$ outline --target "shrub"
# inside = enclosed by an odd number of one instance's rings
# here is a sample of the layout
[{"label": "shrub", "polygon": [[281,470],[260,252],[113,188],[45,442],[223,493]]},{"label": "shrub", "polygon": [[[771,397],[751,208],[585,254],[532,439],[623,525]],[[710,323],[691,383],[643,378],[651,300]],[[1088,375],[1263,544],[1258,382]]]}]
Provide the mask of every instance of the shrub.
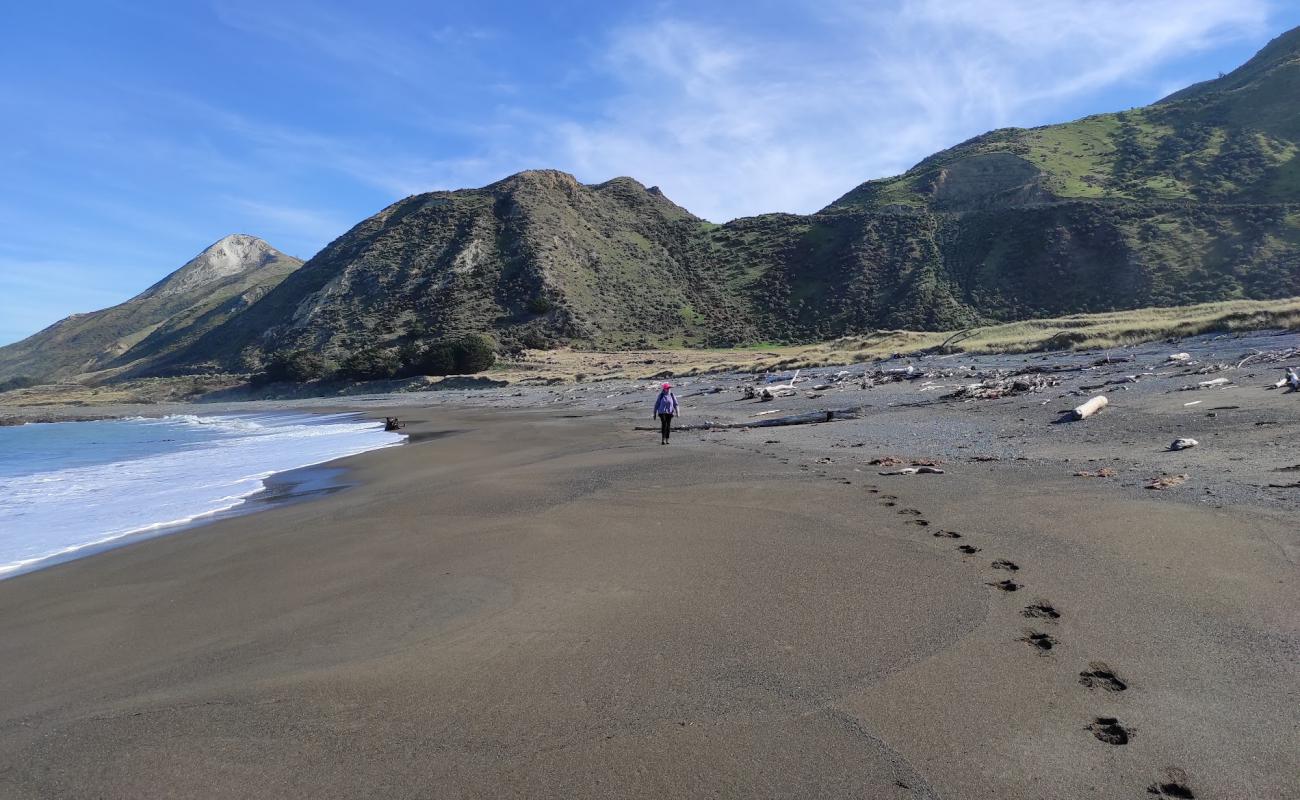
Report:
[{"label": "shrub", "polygon": [[342,361],[337,372],[338,377],[348,380],[356,380],[360,381],[388,379],[397,376],[401,364],[397,351],[390,349],[382,349],[374,347],[366,347],[349,353]]},{"label": "shrub", "polygon": [[410,348],[404,350],[404,371],[408,374],[440,375],[477,373],[489,368],[495,363],[496,357],[492,342],[485,337],[477,334],[469,334],[463,336],[435,341],[422,349]]},{"label": "shrub", "polygon": [[486,337],[476,334],[470,334],[461,338],[454,346],[457,374],[471,374],[485,371],[494,365],[496,358],[494,347]]},{"label": "shrub", "polygon": [[326,374],[325,362],[318,353],[305,350],[294,350],[274,353],[266,362],[263,373],[258,376],[257,383],[275,382],[304,382],[321,378]]},{"label": "shrub", "polygon": [[37,385],[41,382],[35,378],[27,376],[14,376],[14,377],[0,381],[0,393],[26,388]]},{"label": "shrub", "polygon": [[533,330],[525,333],[520,337],[520,342],[525,348],[537,350],[548,350],[552,348],[554,343],[542,332]]}]

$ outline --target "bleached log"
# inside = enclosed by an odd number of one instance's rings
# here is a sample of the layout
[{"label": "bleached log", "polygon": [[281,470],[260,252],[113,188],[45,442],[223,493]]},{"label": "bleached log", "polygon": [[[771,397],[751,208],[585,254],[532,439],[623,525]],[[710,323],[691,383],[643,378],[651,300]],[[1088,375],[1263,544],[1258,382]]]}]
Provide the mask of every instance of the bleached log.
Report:
[{"label": "bleached log", "polygon": [[1107,406],[1109,401],[1105,396],[1099,395],[1091,399],[1072,410],[1073,419],[1078,420],[1085,419],[1095,414]]},{"label": "bleached log", "polygon": [[[850,407],[850,408],[822,410],[769,419],[765,419],[743,422],[728,423],[707,421],[701,424],[677,426],[674,431],[699,431],[725,429],[761,428],[822,423],[857,418],[866,407]],[[635,426],[634,431],[659,431],[660,427]]]}]

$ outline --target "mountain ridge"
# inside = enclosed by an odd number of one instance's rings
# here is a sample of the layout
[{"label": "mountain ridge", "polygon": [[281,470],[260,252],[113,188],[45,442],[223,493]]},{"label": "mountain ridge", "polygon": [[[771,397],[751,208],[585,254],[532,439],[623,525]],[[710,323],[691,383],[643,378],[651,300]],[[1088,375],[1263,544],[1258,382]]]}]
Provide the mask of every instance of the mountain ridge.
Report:
[{"label": "mountain ridge", "polygon": [[213,243],[181,267],[127,301],[102,310],[71,315],[14,344],[0,348],[0,378],[23,376],[48,380],[99,372],[102,379],[130,368],[136,361],[156,358],[188,343],[199,334],[219,325],[257,301],[268,290],[304,262],[283,254],[261,239],[246,234],[231,234]]},{"label": "mountain ridge", "polygon": [[[362,351],[407,352],[432,340],[469,333],[487,334],[504,350],[570,345],[602,349],[811,341],[885,328],[944,329],[1030,318],[1243,298],[1266,299],[1300,295],[1300,28],[1284,33],[1230,74],[1189,87],[1149,106],[1047,126],[993,130],[927,157],[901,175],[864,182],[812,215],[764,214],[717,224],[698,218],[656,189],[624,176],[589,185],[560,170],[527,170],[475,189],[427,192],[400,199],[348,230],[236,312],[196,324],[187,317],[166,322],[170,338],[106,362],[117,376],[257,371],[275,354],[307,349],[335,365]],[[0,378],[6,373],[6,348],[0,348]]]}]

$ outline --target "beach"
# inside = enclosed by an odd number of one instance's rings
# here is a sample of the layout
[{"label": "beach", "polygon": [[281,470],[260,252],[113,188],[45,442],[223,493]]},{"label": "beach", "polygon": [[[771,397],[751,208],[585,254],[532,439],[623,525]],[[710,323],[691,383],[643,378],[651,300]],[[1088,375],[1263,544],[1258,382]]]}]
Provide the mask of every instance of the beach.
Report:
[{"label": "beach", "polygon": [[[1262,387],[1264,369],[1223,389],[1181,391],[1182,373],[1144,379],[1094,420],[1054,425],[1066,388],[1096,380],[1082,372],[1044,394],[909,408],[919,389],[904,383],[835,396],[743,403],[723,377],[684,382],[682,422],[754,420],[769,405],[786,412],[869,404],[854,418],[820,425],[679,432],[667,448],[649,431],[652,394],[637,386],[329,401],[331,409],[402,417],[410,443],[342,459],[344,489],[0,581],[0,796],[22,798],[871,797],[875,798],[1300,797],[1300,603],[1294,499],[1296,474],[1300,400]],[[942,474],[897,475],[886,458],[941,462]],[[1144,489],[1144,482],[1164,473],[1190,476],[1170,491]],[[1173,435],[1197,435],[1200,448],[1167,454]],[[1115,478],[1079,476],[1111,464]]]}]

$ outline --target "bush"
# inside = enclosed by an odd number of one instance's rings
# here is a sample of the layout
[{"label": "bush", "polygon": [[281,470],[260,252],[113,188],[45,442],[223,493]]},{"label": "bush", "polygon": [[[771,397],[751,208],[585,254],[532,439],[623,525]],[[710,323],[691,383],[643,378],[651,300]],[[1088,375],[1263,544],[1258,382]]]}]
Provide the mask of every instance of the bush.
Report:
[{"label": "bush", "polygon": [[0,393],[26,388],[38,385],[41,382],[35,378],[27,376],[14,376],[14,377],[0,381]]},{"label": "bush", "polygon": [[395,377],[399,372],[401,364],[398,352],[391,349],[381,349],[374,347],[368,347],[349,353],[342,361],[336,375],[342,379],[359,381],[388,379]]},{"label": "bush", "polygon": [[549,350],[554,347],[554,343],[542,332],[534,330],[530,330],[520,337],[520,342],[522,346],[528,349],[539,350]]},{"label": "bush", "polygon": [[472,374],[484,371],[490,368],[494,365],[496,358],[494,347],[486,337],[474,333],[461,338],[454,346],[456,370],[460,374]]},{"label": "bush", "polygon": [[490,368],[495,362],[496,356],[493,344],[486,338],[475,333],[463,336],[435,341],[417,352],[411,349],[404,350],[404,354],[407,358],[405,372],[409,374],[440,375],[477,373]]},{"label": "bush", "polygon": [[326,369],[324,361],[319,354],[305,350],[295,350],[275,353],[267,360],[263,372],[255,379],[258,383],[281,382],[304,382],[321,378],[325,375]]}]

